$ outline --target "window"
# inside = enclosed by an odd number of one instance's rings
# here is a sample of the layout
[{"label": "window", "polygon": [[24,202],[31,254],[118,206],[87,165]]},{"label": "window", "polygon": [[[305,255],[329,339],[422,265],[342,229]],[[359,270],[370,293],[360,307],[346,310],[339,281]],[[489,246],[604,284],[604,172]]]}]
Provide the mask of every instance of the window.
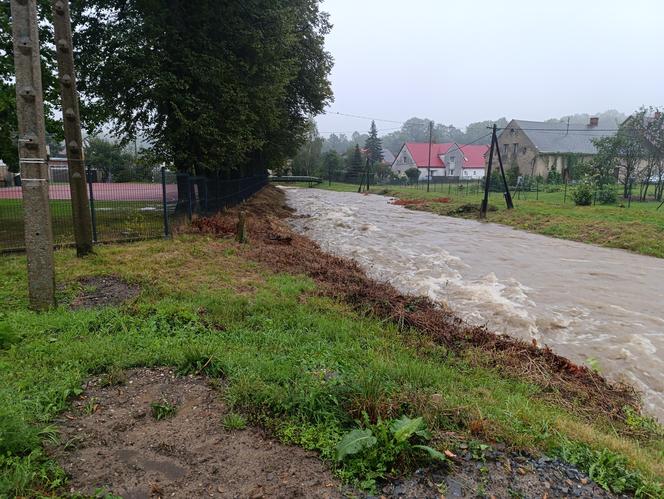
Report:
[{"label": "window", "polygon": [[513,146],[513,156],[516,156],[518,153],[518,148],[519,144],[518,143],[514,143]]},{"label": "window", "polygon": [[525,145],[522,149],[522,154],[524,154],[525,155],[527,151],[527,147]]},{"label": "window", "polygon": [[503,154],[506,158],[508,154],[508,150],[509,144],[503,144]]},{"label": "window", "polygon": [[449,160],[450,166],[452,169],[454,168],[456,163],[456,159],[455,156],[450,156]]},{"label": "window", "polygon": [[463,174],[464,176],[468,176],[469,174],[468,170],[464,170]]},{"label": "window", "polygon": [[406,155],[404,154],[402,158],[403,159],[403,163],[406,164],[408,163],[408,159]]}]

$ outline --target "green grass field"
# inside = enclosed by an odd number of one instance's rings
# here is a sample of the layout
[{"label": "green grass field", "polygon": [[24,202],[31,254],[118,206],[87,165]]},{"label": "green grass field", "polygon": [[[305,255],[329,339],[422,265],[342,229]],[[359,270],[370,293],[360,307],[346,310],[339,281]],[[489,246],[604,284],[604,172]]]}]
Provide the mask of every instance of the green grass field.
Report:
[{"label": "green grass field", "polygon": [[[97,223],[97,240],[103,242],[143,238],[158,237],[163,234],[163,222],[162,203],[158,201],[95,201],[95,208]],[[0,251],[6,250],[19,249],[24,246],[23,206],[21,200],[0,200]],[[70,201],[60,200],[50,200],[54,241],[56,245],[65,245],[73,243],[74,239]]]},{"label": "green grass field", "polygon": [[[514,210],[507,210],[501,193],[491,192],[489,204],[497,209],[488,213],[486,220],[550,236],[615,248],[619,248],[651,256],[664,258],[664,207],[658,211],[659,202],[632,202],[629,208],[627,201],[619,198],[616,205],[575,206],[571,196],[573,187],[569,186],[565,202],[564,191],[531,193],[514,195]],[[410,208],[428,211],[442,215],[477,218],[477,212],[460,212],[459,207],[468,204],[479,205],[483,195],[476,182],[459,189],[457,184],[446,185],[442,184],[432,185],[431,191],[427,193],[425,183],[417,187],[403,186],[371,186],[371,192],[389,195],[403,199],[421,199],[428,202]],[[318,188],[340,191],[357,191],[357,185],[334,183],[330,186],[324,182]],[[433,202],[433,199],[449,196],[450,203]]]},{"label": "green grass field", "polygon": [[[336,448],[344,433],[359,426],[355,416],[369,410],[388,418],[423,416],[432,435],[428,445],[442,451],[475,442],[503,442],[509,447],[564,456],[595,476],[607,489],[636,491],[640,497],[662,497],[662,487],[655,482],[664,478],[664,432],[653,421],[633,415],[624,424],[562,406],[540,387],[483,366],[481,351],[452,352],[413,330],[400,330],[395,324],[353,312],[349,306],[318,294],[315,283],[306,277],[280,274],[245,258],[242,244],[203,236],[180,236],[171,241],[156,240],[102,247],[85,259],[75,259],[70,248],[56,252],[59,307],[46,313],[33,313],[27,307],[24,256],[6,256],[0,259],[0,419],[0,497],[51,495],[66,488],[66,476],[44,451],[42,441],[62,446],[53,419],[81,394],[81,386],[88,376],[139,366],[173,366],[182,374],[200,371],[224,381],[219,393],[233,411],[252,424],[259,424],[284,441],[316,451],[342,479],[371,490],[374,478],[407,471],[407,462],[419,466],[427,457],[410,449],[380,448],[378,454],[361,454],[342,462],[335,460]],[[115,275],[142,287],[138,298],[124,306],[71,311],[66,304],[82,290],[78,278],[93,275]],[[374,430],[383,423],[368,424]]]}]

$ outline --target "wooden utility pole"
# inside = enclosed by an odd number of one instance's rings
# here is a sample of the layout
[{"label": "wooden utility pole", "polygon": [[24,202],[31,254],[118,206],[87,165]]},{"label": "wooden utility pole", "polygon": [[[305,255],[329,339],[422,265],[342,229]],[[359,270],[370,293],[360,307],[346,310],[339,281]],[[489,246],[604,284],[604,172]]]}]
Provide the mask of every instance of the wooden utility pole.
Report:
[{"label": "wooden utility pole", "polygon": [[430,189],[431,167],[431,161],[432,141],[433,123],[431,120],[429,123],[429,137],[428,160],[427,183],[427,191],[428,193]]},{"label": "wooden utility pole", "polygon": [[68,162],[68,168],[74,231],[77,254],[80,257],[91,253],[93,241],[90,206],[86,187],[86,176],[77,89],[73,55],[73,48],[69,4],[68,0],[54,0],[53,5],[53,17],[56,49],[60,86],[66,150]]},{"label": "wooden utility pole", "polygon": [[496,151],[499,162],[499,165],[504,186],[504,196],[506,203],[508,209],[513,209],[514,205],[506,178],[497,138],[497,126],[495,123],[492,128],[492,132],[491,145],[489,155],[489,160],[486,173],[484,195],[480,208],[479,219],[485,219],[488,209],[488,203],[491,179],[494,150]]},{"label": "wooden utility pole", "polygon": [[497,137],[497,128],[494,123],[492,138],[496,151],[500,169],[505,191],[504,192],[504,196],[508,210],[514,208],[513,202],[509,188],[505,173],[504,167],[500,150]]},{"label": "wooden utility pole", "polygon": [[14,60],[16,73],[16,99],[18,123],[18,147],[22,189],[30,307],[36,310],[45,310],[55,305],[55,286],[53,252],[53,239],[49,201],[48,173],[45,128],[41,74],[36,0],[11,0]]}]

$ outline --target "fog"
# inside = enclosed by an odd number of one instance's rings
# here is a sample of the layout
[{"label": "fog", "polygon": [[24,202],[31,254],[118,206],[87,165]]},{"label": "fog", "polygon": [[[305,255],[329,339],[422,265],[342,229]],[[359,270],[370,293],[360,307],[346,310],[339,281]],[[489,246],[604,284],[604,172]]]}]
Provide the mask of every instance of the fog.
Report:
[{"label": "fog", "polygon": [[[552,2],[517,0],[502,2],[479,0],[452,1],[436,0],[413,0],[409,2],[390,0],[325,0],[323,6],[334,26],[326,45],[336,61],[331,78],[336,99],[328,111],[385,119],[376,123],[383,134],[399,126],[398,122],[416,116],[462,127],[472,122],[501,117],[540,120],[582,112],[593,113],[609,109],[630,113],[642,105],[664,105],[664,29],[664,2],[656,0],[635,0],[628,2],[613,0],[559,0]],[[316,118],[321,135],[368,130],[369,120],[329,114]]]}]

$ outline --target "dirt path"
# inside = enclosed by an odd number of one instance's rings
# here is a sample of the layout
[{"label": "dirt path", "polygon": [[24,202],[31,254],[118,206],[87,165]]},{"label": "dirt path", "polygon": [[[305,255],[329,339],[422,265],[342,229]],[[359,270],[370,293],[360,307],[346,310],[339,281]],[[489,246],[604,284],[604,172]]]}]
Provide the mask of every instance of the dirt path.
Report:
[{"label": "dirt path", "polygon": [[[316,456],[301,449],[280,444],[254,429],[224,431],[221,420],[226,409],[220,398],[220,393],[211,388],[202,377],[176,377],[171,370],[160,368],[129,370],[121,385],[102,387],[100,378],[92,378],[83,397],[75,402],[72,411],[63,415],[59,422],[63,446],[51,451],[71,477],[68,487],[70,492],[93,494],[99,489],[130,499],[163,497],[272,498],[312,497],[327,498],[341,497],[339,482]],[[152,415],[151,402],[166,400],[177,408],[174,416],[158,421]]]}]

